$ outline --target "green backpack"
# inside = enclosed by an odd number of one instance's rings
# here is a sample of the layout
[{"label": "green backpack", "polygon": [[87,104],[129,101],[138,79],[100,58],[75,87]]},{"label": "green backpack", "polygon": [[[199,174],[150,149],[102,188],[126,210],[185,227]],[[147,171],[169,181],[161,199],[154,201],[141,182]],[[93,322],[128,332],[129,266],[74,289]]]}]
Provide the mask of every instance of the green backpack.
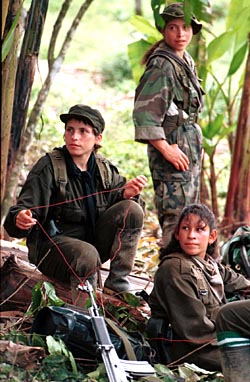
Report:
[{"label": "green backpack", "polygon": [[[58,186],[58,191],[57,202],[61,202],[65,200],[66,191],[67,177],[67,173],[65,161],[64,157],[60,149],[54,148],[53,151],[48,153],[48,155],[50,158],[53,168],[55,179]],[[96,162],[99,169],[103,184],[104,189],[110,189],[112,182],[112,174],[108,160],[104,156],[99,153],[96,154]]]},{"label": "green backpack", "polygon": [[238,273],[243,274],[246,278],[250,278],[250,226],[240,226],[236,231],[230,240],[224,243],[221,249],[222,264],[231,266],[230,267]]}]

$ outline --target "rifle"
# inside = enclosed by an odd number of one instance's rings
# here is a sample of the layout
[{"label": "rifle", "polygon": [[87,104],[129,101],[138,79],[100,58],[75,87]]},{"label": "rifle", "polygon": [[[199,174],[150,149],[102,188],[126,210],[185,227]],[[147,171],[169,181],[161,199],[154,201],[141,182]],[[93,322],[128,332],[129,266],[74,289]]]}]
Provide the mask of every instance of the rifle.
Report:
[{"label": "rifle", "polygon": [[105,367],[108,376],[109,382],[128,382],[128,380],[124,369],[121,364],[113,344],[112,343],[105,322],[104,317],[100,316],[98,310],[93,294],[93,288],[87,279],[86,283],[86,287],[78,286],[78,288],[84,290],[88,292],[91,300],[91,305],[92,305],[89,309],[89,313],[91,317],[92,324],[95,334],[98,347],[101,352],[102,357]]},{"label": "rifle", "polygon": [[133,376],[137,377],[151,375],[155,375],[155,371],[153,367],[146,361],[134,361],[120,360],[117,354],[114,346],[111,341],[109,333],[107,329],[104,317],[99,315],[98,308],[93,295],[93,288],[87,279],[86,286],[78,285],[78,289],[83,290],[88,292],[90,297],[91,303],[91,307],[89,308],[89,312],[98,347],[101,352],[102,357],[104,364],[108,377],[109,382],[129,382]]}]

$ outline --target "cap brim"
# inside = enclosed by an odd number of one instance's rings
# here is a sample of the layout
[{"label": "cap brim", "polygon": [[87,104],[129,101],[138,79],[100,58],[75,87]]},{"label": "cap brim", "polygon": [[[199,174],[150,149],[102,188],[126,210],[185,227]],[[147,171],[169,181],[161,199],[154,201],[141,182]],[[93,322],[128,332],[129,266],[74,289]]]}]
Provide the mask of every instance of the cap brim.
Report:
[{"label": "cap brim", "polygon": [[[193,34],[195,34],[199,33],[202,28],[202,23],[198,22],[195,18],[195,21],[192,17],[191,20],[191,24],[193,32]],[[172,21],[174,19],[182,18],[183,20],[184,16],[182,15],[178,16],[174,16],[162,13],[160,15],[166,23],[167,22]]]}]

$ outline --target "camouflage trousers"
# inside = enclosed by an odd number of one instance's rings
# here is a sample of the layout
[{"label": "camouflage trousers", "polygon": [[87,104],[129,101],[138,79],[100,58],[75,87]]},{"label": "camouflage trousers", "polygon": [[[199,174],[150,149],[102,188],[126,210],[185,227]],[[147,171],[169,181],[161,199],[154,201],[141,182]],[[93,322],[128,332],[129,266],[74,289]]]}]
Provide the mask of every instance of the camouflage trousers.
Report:
[{"label": "camouflage trousers", "polygon": [[155,195],[154,199],[155,205],[157,209],[158,214],[158,218],[162,231],[162,244],[164,248],[169,244],[180,214],[183,208],[187,205],[193,203],[199,203],[200,199],[200,170],[198,166],[190,173],[189,181],[154,181],[155,189]]},{"label": "camouflage trousers", "polygon": [[155,196],[154,200],[158,213],[158,217],[162,230],[162,238],[163,246],[166,247],[171,239],[172,234],[180,213],[185,206],[192,203],[199,203],[201,165],[202,147],[202,136],[200,127],[196,124],[184,124],[180,126],[176,126],[177,121],[171,117],[164,128],[167,140],[170,145],[175,144],[185,153],[189,160],[189,166],[187,171],[177,171],[174,166],[162,156],[162,154],[151,145],[148,145],[148,149],[149,165],[154,186]]}]

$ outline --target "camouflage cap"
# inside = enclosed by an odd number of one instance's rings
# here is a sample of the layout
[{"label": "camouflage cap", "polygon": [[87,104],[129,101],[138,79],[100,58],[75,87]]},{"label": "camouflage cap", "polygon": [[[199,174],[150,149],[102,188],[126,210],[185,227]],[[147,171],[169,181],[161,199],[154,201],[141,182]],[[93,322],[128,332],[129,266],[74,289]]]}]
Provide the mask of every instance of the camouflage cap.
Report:
[{"label": "camouflage cap", "polygon": [[65,123],[69,120],[74,118],[78,119],[82,117],[87,119],[90,123],[91,125],[97,129],[99,133],[102,133],[105,127],[105,122],[101,114],[98,110],[92,108],[86,105],[80,104],[76,104],[78,105],[73,106],[70,108],[68,113],[62,114],[60,116],[61,121]]},{"label": "camouflage cap", "polygon": [[[172,3],[164,8],[163,12],[160,15],[164,20],[166,23],[176,18],[184,18],[183,3]],[[201,29],[202,28],[202,24],[193,16],[191,18],[191,26],[193,30],[193,34],[197,34]]]}]

